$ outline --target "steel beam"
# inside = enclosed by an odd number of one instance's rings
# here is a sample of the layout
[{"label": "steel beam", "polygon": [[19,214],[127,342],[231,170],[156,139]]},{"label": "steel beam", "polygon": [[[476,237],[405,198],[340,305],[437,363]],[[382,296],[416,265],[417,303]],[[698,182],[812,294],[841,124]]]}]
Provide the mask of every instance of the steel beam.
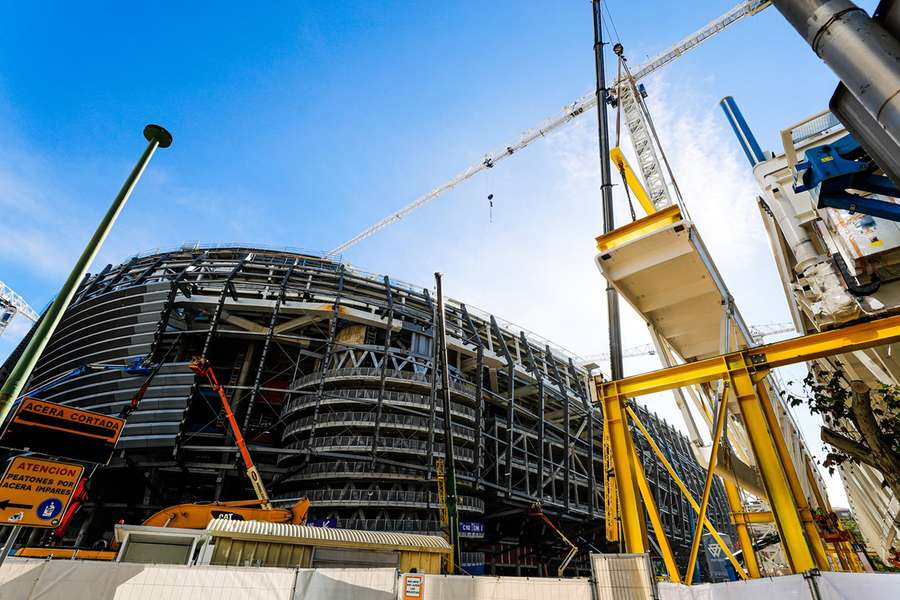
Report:
[{"label": "steel beam", "polygon": [[717,380],[727,377],[732,368],[747,364],[755,371],[765,370],[841,353],[846,353],[900,341],[900,316],[892,316],[831,331],[809,335],[731,353],[625,378],[617,381],[599,382],[598,394],[601,399],[607,397],[636,397]]},{"label": "steel beam", "polygon": [[[379,390],[377,403],[372,448],[371,453],[373,463],[377,459],[377,441],[379,437],[387,372],[387,367],[390,361],[392,354],[391,350],[394,310],[393,295],[388,275],[383,277],[384,282],[387,306],[387,326],[385,330],[385,341],[381,367],[379,377]],[[449,416],[445,415],[445,428]]]}]

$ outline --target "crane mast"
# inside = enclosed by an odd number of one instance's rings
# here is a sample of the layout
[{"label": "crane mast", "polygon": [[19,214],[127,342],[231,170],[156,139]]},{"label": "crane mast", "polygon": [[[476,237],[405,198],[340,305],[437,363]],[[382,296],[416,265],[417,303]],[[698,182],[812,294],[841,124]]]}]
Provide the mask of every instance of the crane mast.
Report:
[{"label": "crane mast", "polygon": [[[328,256],[338,255],[400,220],[481,172],[494,167],[498,163],[579,117],[597,106],[596,93],[591,91],[563,108],[561,112],[546,120],[538,126],[525,131],[518,140],[488,154],[479,162],[469,167],[445,183],[418,197],[412,202],[382,219],[328,252]],[[633,71],[631,77],[636,82],[676,59],[744,17],[758,13],[770,4],[770,0],[744,0],[727,12],[660,53]],[[655,165],[663,186],[665,186],[657,157]],[[641,161],[643,178],[649,179]],[[646,164],[653,164],[648,156]],[[613,87],[619,86],[618,80]]]},{"label": "crane mast", "polygon": [[33,322],[38,320],[39,316],[33,308],[18,294],[11,288],[2,281],[0,281],[0,336],[14,317],[19,313]]}]

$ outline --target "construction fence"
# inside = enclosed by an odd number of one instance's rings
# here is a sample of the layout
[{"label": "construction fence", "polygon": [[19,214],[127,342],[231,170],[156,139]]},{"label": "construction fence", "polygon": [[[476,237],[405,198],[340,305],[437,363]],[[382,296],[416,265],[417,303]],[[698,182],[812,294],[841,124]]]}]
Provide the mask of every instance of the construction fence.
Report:
[{"label": "construction fence", "polygon": [[400,574],[393,568],[354,569],[299,569],[254,567],[178,566],[62,560],[45,560],[9,558],[0,570],[0,600],[205,600],[630,600],[763,600],[787,598],[793,600],[884,600],[899,598],[900,574],[875,574],[823,573],[811,576],[800,575],[731,583],[703,584],[690,587],[664,583],[651,586],[635,585],[635,579],[617,576],[590,579],[580,578],[567,579],[483,576],[479,577],[414,574]]}]

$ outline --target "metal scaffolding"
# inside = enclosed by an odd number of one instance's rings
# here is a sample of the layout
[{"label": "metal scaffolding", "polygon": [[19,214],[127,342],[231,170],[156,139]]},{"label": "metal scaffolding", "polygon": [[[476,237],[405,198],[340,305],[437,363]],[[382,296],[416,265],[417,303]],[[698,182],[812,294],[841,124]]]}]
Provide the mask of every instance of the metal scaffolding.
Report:
[{"label": "metal scaffolding", "polygon": [[[482,563],[495,573],[541,574],[557,566],[567,552],[556,537],[523,526],[528,509],[537,502],[583,550],[599,545],[604,515],[601,419],[588,394],[590,377],[578,357],[527,330],[449,298],[445,317],[451,415],[439,402],[442,384],[432,369],[436,304],[430,291],[383,276],[377,276],[316,255],[245,248],[196,247],[136,257],[87,279],[36,369],[31,385],[37,385],[78,364],[148,355],[167,360],[142,403],[125,427],[116,460],[97,474],[85,515],[98,511],[90,523],[95,535],[120,517],[136,523],[150,513],[187,498],[228,500],[252,497],[214,391],[186,367],[192,357],[204,355],[216,369],[258,467],[277,505],[306,495],[312,501],[311,522],[349,528],[428,533],[440,531],[433,459],[445,457],[443,434],[449,421],[454,444],[464,568]],[[142,380],[120,372],[98,372],[75,378],[45,394],[51,400],[118,415]],[[662,523],[677,554],[687,556],[694,518],[648,444],[634,444],[652,486]],[[637,411],[695,497],[700,495],[704,471],[691,454],[687,439],[652,414]],[[725,492],[717,482],[712,494],[711,519],[719,529],[730,530]],[[587,569],[583,556],[569,568]]]}]

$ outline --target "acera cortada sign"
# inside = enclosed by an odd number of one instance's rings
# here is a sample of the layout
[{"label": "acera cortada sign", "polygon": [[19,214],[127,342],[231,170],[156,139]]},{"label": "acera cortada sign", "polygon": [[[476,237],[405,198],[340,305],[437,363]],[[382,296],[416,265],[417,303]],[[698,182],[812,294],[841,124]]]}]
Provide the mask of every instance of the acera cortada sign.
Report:
[{"label": "acera cortada sign", "polygon": [[124,420],[99,413],[75,408],[64,405],[26,397],[20,404],[0,437],[0,446],[92,463],[107,464],[124,427]]}]

